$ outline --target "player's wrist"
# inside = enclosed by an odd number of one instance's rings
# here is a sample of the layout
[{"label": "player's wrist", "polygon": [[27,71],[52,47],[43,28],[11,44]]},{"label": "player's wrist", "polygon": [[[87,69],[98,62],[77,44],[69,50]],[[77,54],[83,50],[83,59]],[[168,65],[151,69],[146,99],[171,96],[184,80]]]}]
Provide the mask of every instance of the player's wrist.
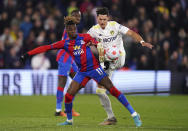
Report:
[{"label": "player's wrist", "polygon": [[139,42],[142,46],[143,44],[144,43],[146,42],[143,40],[142,40]]}]

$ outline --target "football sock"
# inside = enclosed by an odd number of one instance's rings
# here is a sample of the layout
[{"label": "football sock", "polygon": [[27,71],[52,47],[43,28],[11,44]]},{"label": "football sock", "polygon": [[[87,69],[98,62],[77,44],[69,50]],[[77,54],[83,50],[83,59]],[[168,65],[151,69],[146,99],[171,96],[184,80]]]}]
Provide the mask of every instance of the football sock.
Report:
[{"label": "football sock", "polygon": [[67,116],[67,120],[72,120],[72,103],[71,103],[66,104],[65,102],[65,107]]},{"label": "football sock", "polygon": [[64,95],[64,87],[59,87],[57,88],[56,101],[56,112],[58,112],[62,110],[62,103]]},{"label": "football sock", "polygon": [[100,99],[101,104],[104,108],[107,114],[108,118],[110,118],[114,117],[114,114],[112,110],[111,103],[111,102],[107,94],[106,93],[106,89],[98,88],[97,88],[96,92]]},{"label": "football sock", "polygon": [[113,87],[110,89],[110,93],[118,99],[128,110],[132,115],[134,112],[135,112],[131,105],[129,103],[125,96],[117,89],[117,88]]},{"label": "football sock", "polygon": [[65,99],[65,108],[67,115],[67,120],[72,120],[72,107],[73,103],[72,105],[73,96],[71,94],[67,93],[66,92]]},{"label": "football sock", "polygon": [[122,94],[120,94],[118,98],[118,99],[128,110],[132,115],[134,112],[135,112],[131,105],[129,103],[125,96]]}]

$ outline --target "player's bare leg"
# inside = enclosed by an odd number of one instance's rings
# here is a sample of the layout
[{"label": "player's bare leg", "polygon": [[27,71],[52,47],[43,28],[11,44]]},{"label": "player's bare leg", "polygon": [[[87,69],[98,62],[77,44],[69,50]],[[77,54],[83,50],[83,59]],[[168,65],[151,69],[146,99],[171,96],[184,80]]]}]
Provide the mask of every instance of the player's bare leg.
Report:
[{"label": "player's bare leg", "polygon": [[[111,106],[111,102],[107,94],[106,93],[106,89],[102,86],[98,84],[98,88],[96,89],[96,93],[99,97],[101,104],[104,108],[106,112],[108,117],[104,122],[100,123],[100,125],[112,125],[116,123],[117,121],[115,117]],[[100,43],[97,44],[98,57],[99,61],[104,64],[104,49],[102,44]],[[94,47],[93,51],[95,49]]]},{"label": "player's bare leg", "polygon": [[81,88],[81,85],[77,82],[73,80],[70,85],[70,87],[69,87],[65,96],[65,107],[67,114],[67,120],[63,123],[57,124],[60,125],[71,125],[73,124],[72,113],[72,108],[73,104],[72,103],[73,99],[77,93]]},{"label": "player's bare leg", "polygon": [[105,121],[99,124],[101,125],[112,125],[116,124],[117,121],[115,117],[112,109],[111,102],[107,94],[106,95],[106,90],[103,86],[99,85],[98,86],[97,90],[96,88],[96,93],[99,97],[101,104],[104,108],[107,114],[108,118],[105,120],[103,120]]},{"label": "player's bare leg", "polygon": [[129,103],[125,96],[116,88],[114,86],[111,81],[108,77],[104,77],[100,82],[99,84],[103,86],[114,96],[125,106],[130,113],[133,118],[134,121],[136,126],[139,127],[142,125],[142,122],[141,122],[139,114],[136,112],[135,111]]}]

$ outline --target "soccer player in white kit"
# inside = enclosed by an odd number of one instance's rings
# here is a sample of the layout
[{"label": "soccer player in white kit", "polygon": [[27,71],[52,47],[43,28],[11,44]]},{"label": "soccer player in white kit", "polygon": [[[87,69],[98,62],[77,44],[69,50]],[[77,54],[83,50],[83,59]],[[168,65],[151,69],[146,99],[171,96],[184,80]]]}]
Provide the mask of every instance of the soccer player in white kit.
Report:
[{"label": "soccer player in white kit", "polygon": [[[131,37],[137,42],[141,44],[143,46],[145,46],[151,49],[152,49],[153,46],[149,43],[147,43],[143,40],[141,36],[128,28],[114,21],[108,21],[109,19],[109,12],[107,8],[105,7],[100,7],[102,8],[98,8],[96,12],[97,14],[97,20],[98,24],[93,26],[88,32],[91,36],[101,43],[102,47],[98,47],[103,49],[105,49],[104,50],[114,45],[117,46],[118,49],[120,49],[120,55],[117,60],[113,61],[109,61],[108,69],[106,69],[106,73],[110,76],[108,77],[111,78],[113,71],[118,69],[122,67],[123,66],[125,62],[125,58],[126,54],[124,49],[122,37],[123,35],[127,35]],[[105,90],[102,86],[98,85],[98,87],[96,90],[96,92],[100,99],[101,103],[104,108],[106,112],[108,117],[104,122],[100,123],[102,125],[111,125],[116,123],[117,121],[112,110],[110,99],[106,93],[106,88]],[[109,60],[105,59],[103,52],[102,55],[101,64],[105,69],[104,63]],[[133,117],[134,120],[134,116],[138,114],[135,112],[130,115]],[[100,57],[101,58],[101,52],[99,52]],[[104,62],[103,61],[102,59],[103,59],[104,59]]]}]

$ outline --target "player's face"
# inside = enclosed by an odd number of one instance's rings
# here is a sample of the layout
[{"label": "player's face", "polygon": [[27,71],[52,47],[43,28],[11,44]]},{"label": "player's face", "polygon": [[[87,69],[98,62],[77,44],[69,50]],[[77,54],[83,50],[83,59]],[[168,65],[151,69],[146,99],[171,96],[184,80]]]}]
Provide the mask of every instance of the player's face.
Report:
[{"label": "player's face", "polygon": [[71,38],[76,37],[77,33],[76,35],[76,25],[72,24],[74,25],[67,25],[66,27],[66,31],[70,39]]},{"label": "player's face", "polygon": [[79,24],[81,19],[81,14],[78,12],[76,12],[71,15],[72,16],[76,18],[76,24]]},{"label": "player's face", "polygon": [[100,15],[100,13],[97,17],[97,21],[101,28],[104,29],[105,29],[106,26],[109,19],[110,18],[106,15]]}]

